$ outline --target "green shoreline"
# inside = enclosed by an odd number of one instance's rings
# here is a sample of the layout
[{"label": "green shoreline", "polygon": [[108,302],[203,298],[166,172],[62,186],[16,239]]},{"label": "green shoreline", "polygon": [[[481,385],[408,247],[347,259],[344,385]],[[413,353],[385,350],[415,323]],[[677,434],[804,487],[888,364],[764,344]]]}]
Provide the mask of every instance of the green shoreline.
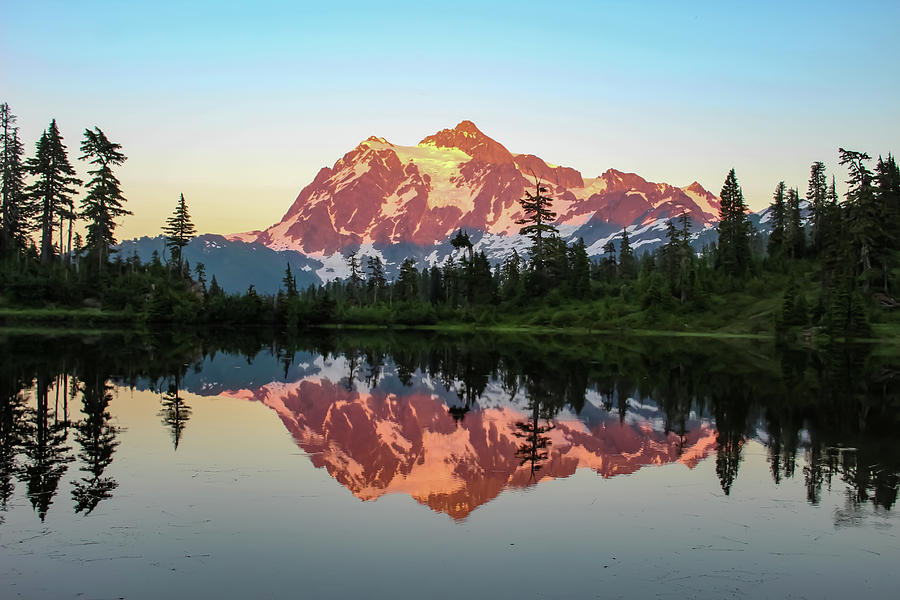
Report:
[{"label": "green shoreline", "polygon": [[[632,337],[672,337],[772,341],[777,337],[771,332],[742,332],[692,329],[676,330],[649,327],[645,328],[619,327],[588,328],[581,326],[563,327],[544,325],[505,323],[446,322],[433,324],[377,324],[329,323],[318,325],[317,329],[363,331],[425,331],[462,334],[480,332],[503,334],[551,334],[589,336],[622,335]],[[147,332],[172,326],[165,324],[155,325],[144,320],[136,313],[129,311],[111,311],[99,309],[66,309],[58,308],[24,309],[0,308],[0,334],[97,334],[117,332]],[[873,337],[849,340],[853,342],[900,346],[900,332],[894,324],[873,324]],[[205,329],[236,329],[241,327],[200,324],[187,327],[199,331]],[[828,339],[822,333],[805,337],[806,342],[824,342]],[[272,324],[247,324],[245,328],[272,328]]]}]

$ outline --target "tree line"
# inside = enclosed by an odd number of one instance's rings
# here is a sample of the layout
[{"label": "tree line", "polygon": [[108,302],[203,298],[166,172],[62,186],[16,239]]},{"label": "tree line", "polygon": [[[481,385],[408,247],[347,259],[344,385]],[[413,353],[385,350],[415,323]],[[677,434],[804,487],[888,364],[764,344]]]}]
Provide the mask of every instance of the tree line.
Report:
[{"label": "tree line", "polygon": [[[196,322],[204,324],[268,324],[289,330],[328,323],[375,325],[459,322],[528,324],[586,328],[729,329],[792,334],[818,330],[836,338],[870,336],[873,322],[893,322],[897,313],[896,289],[900,276],[900,173],[893,155],[873,161],[867,153],[839,149],[840,164],[848,169],[847,193],[838,198],[833,174],[829,185],[823,162],[813,162],[804,202],[798,189],[778,182],[767,217],[772,223],[769,235],[755,230],[734,168],[727,174],[722,189],[717,239],[701,247],[687,211],[667,222],[664,245],[654,251],[637,254],[626,228],[605,240],[601,255],[590,258],[582,238],[567,244],[559,234],[549,186],[538,179],[521,200],[520,232],[531,244],[523,256],[515,251],[495,265],[463,229],[450,240],[453,251],[442,264],[421,265],[411,258],[404,259],[391,279],[380,256],[351,252],[347,258],[348,278],[300,290],[288,264],[278,294],[261,295],[251,286],[241,294],[226,294],[202,263],[192,266],[183,258],[183,249],[197,233],[183,195],[163,227],[167,252],[144,263],[136,256],[123,256],[115,251],[117,220],[130,214],[115,170],[127,160],[122,148],[97,127],[85,131],[80,156],[91,168],[78,209],[74,204],[78,181],[54,119],[40,137],[33,157],[25,159],[14,116],[6,104],[0,105],[0,173],[2,177],[2,230],[0,234],[0,277],[6,302],[22,306],[97,306],[122,313],[122,318],[159,322]],[[86,240],[72,226],[81,220],[85,223]]]}]

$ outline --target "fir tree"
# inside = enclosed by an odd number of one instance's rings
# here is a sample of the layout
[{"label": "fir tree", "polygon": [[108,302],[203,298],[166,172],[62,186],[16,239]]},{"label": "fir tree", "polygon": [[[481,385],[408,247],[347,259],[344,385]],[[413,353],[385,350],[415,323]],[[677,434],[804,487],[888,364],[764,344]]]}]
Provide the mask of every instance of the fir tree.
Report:
[{"label": "fir tree", "polygon": [[[74,214],[72,196],[75,192],[75,187],[81,184],[68,160],[66,149],[54,118],[36,144],[36,155],[26,161],[27,171],[37,178],[26,190],[33,203],[40,220],[41,241],[40,260],[46,265],[51,259],[54,252],[53,231],[55,220],[58,216],[61,230],[62,222]],[[60,249],[62,244],[60,234]]]},{"label": "fir tree", "polygon": [[768,243],[768,254],[773,257],[782,254],[785,238],[786,207],[785,206],[785,185],[782,180],[776,186],[773,198],[773,202],[770,206],[770,212],[772,223],[772,227]]},{"label": "fir tree", "polygon": [[397,286],[400,300],[407,301],[412,301],[416,299],[418,295],[418,274],[415,263],[411,258],[406,258],[401,265]]},{"label": "fir tree", "polygon": [[87,246],[90,252],[96,253],[99,270],[110,254],[110,249],[116,242],[114,234],[116,225],[115,219],[132,213],[123,207],[125,199],[120,188],[120,182],[113,173],[112,167],[122,165],[127,158],[121,151],[121,145],[110,141],[99,128],[95,127],[93,131],[86,128],[81,146],[82,160],[88,160],[97,168],[87,172],[93,177],[87,184],[87,194],[81,202],[81,216],[87,220]]},{"label": "fir tree", "polygon": [[805,233],[802,223],[799,193],[795,188],[790,188],[787,194],[787,221],[785,233],[785,244],[791,258],[799,258],[803,256],[805,248]]},{"label": "fir tree", "polygon": [[889,154],[886,160],[879,157],[875,172],[877,210],[881,213],[884,226],[880,236],[878,253],[881,257],[883,294],[891,294],[889,275],[898,258],[897,253],[900,249],[900,170],[893,156]]},{"label": "fir tree", "polygon": [[623,228],[619,251],[619,272],[621,277],[627,280],[634,279],[637,274],[636,262],[627,232],[627,228]]},{"label": "fir tree", "polygon": [[545,236],[555,235],[559,233],[552,224],[558,215],[551,210],[552,199],[544,194],[547,190],[538,179],[535,185],[535,194],[525,191],[525,198],[518,200],[524,213],[524,217],[516,221],[517,224],[524,225],[519,231],[520,235],[528,236],[532,241],[532,261],[536,272],[543,275],[545,258],[544,247]]},{"label": "fir tree", "polygon": [[569,252],[570,256],[571,289],[573,297],[580,298],[586,298],[590,292],[590,261],[583,238],[579,238],[570,248]]},{"label": "fir tree", "polygon": [[0,105],[0,257],[14,250],[21,250],[26,247],[31,211],[25,193],[24,175],[25,171],[23,163],[24,148],[18,136],[18,127],[15,126],[16,118],[10,111],[8,104],[4,103]]},{"label": "fir tree", "polygon": [[291,270],[289,262],[285,270],[285,274],[282,280],[285,294],[289,300],[297,297],[298,293],[296,285],[296,279]]},{"label": "fir tree", "polygon": [[348,256],[346,260],[350,271],[350,275],[348,283],[348,291],[351,299],[358,304],[359,301],[359,291],[362,287],[363,279],[360,269],[360,261],[357,251],[352,251]]},{"label": "fir tree", "polygon": [[873,262],[885,259],[879,251],[879,241],[884,237],[884,227],[883,218],[876,199],[872,173],[865,164],[871,158],[866,153],[847,150],[840,148],[840,164],[848,167],[850,171],[845,209],[849,235],[856,258],[855,274],[862,277],[864,290],[868,291],[870,281],[874,273]]},{"label": "fir tree", "polygon": [[367,285],[369,290],[372,295],[372,302],[377,304],[379,293],[383,291],[386,285],[386,279],[384,274],[383,265],[380,257],[376,256],[367,258],[367,264],[368,278]]},{"label": "fir tree", "polygon": [[737,181],[735,172],[732,168],[727,176],[721,192],[720,221],[718,227],[719,238],[718,249],[718,264],[727,274],[737,276],[744,274],[750,266],[750,246],[749,242],[751,227],[747,214],[747,207],[744,201],[742,191]]},{"label": "fir tree", "polygon": [[821,252],[822,244],[822,221],[824,220],[827,200],[827,186],[825,170],[825,166],[823,162],[817,161],[812,164],[810,171],[810,176],[806,198],[808,202],[811,215],[812,229],[812,243],[816,256]]},{"label": "fir tree", "polygon": [[168,218],[163,230],[166,240],[166,245],[169,249],[172,260],[180,274],[182,265],[182,253],[183,249],[197,234],[196,228],[192,222],[182,193],[178,202],[172,216]]}]

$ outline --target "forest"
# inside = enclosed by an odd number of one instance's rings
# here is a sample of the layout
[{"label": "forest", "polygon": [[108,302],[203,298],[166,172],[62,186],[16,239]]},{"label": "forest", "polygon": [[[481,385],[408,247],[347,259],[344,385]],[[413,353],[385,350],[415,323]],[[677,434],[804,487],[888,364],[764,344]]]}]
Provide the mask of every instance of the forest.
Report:
[{"label": "forest", "polygon": [[315,326],[403,326],[579,329],[590,331],[660,331],[760,335],[808,339],[896,339],[900,333],[897,287],[900,282],[900,171],[892,154],[874,159],[864,152],[839,148],[837,157],[846,171],[847,193],[838,197],[834,173],[829,177],[822,162],[812,163],[805,193],[782,182],[776,183],[768,215],[769,231],[755,230],[734,168],[723,182],[717,242],[697,249],[687,213],[668,221],[665,244],[653,252],[636,253],[626,229],[607,242],[602,257],[589,258],[583,239],[567,245],[555,228],[552,196],[539,180],[521,201],[521,232],[532,244],[526,256],[515,253],[494,266],[461,229],[451,241],[455,251],[443,264],[425,265],[405,259],[396,278],[389,280],[379,257],[351,253],[347,258],[350,277],[301,290],[287,265],[278,294],[260,295],[252,286],[242,294],[226,294],[202,263],[193,265],[182,259],[182,249],[198,233],[183,195],[175,201],[172,215],[161,228],[168,252],[147,262],[116,252],[116,221],[131,214],[115,170],[127,160],[121,145],[109,140],[100,127],[84,130],[79,159],[88,165],[89,181],[78,180],[56,121],[52,120],[28,158],[18,135],[17,119],[7,104],[0,105],[0,174],[2,178],[2,225],[0,237],[0,321],[9,324],[57,323],[147,327],[169,323],[221,326],[265,325],[288,333]]}]

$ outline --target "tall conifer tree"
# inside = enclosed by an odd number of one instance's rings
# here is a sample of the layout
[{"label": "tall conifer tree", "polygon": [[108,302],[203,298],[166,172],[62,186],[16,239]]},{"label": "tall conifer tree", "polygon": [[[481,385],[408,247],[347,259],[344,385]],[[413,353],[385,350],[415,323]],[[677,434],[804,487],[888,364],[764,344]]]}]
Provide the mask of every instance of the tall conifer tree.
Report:
[{"label": "tall conifer tree", "polygon": [[36,155],[26,161],[27,171],[36,177],[35,181],[25,189],[33,203],[40,220],[41,244],[40,254],[42,263],[46,264],[50,261],[54,251],[53,238],[53,229],[57,216],[62,229],[62,222],[74,212],[72,198],[76,186],[81,184],[68,160],[66,149],[54,118],[36,144]]},{"label": "tall conifer tree", "polygon": [[172,261],[177,265],[179,274],[181,272],[182,262],[182,250],[196,235],[197,231],[190,217],[183,194],[181,194],[178,202],[172,216],[167,219],[166,224],[162,229],[166,239],[166,245],[170,250]]},{"label": "tall conifer tree", "polygon": [[812,229],[812,246],[817,256],[822,250],[822,231],[823,227],[822,222],[825,217],[827,198],[827,183],[826,179],[825,166],[823,162],[817,161],[812,164],[810,171],[810,176],[806,198],[808,202],[811,217]]},{"label": "tall conifer tree", "polygon": [[747,213],[747,206],[744,201],[742,191],[738,183],[734,169],[730,169],[721,191],[720,221],[718,227],[719,239],[717,256],[719,266],[728,274],[737,276],[746,272],[750,264],[750,238],[751,226]]},{"label": "tall conifer tree", "polygon": [[15,126],[16,118],[10,111],[8,104],[4,103],[0,105],[0,256],[26,247],[31,213],[25,194],[23,155],[24,148],[18,136],[18,127]]},{"label": "tall conifer tree", "polygon": [[119,181],[113,173],[112,166],[121,166],[127,158],[121,151],[121,145],[110,141],[99,128],[95,127],[93,131],[86,128],[80,148],[83,154],[80,159],[88,161],[97,168],[88,172],[92,177],[87,186],[87,194],[81,202],[81,216],[87,220],[87,246],[90,251],[96,253],[99,270],[110,254],[110,247],[117,243],[114,234],[116,225],[115,219],[132,213],[124,208],[123,204],[126,200],[122,193]]},{"label": "tall conifer tree", "polygon": [[552,199],[544,194],[547,190],[539,179],[535,184],[535,194],[525,191],[525,198],[518,200],[524,213],[524,217],[516,221],[517,224],[524,225],[519,231],[520,235],[528,236],[532,241],[532,261],[536,272],[543,274],[546,260],[544,247],[545,237],[559,233],[557,229],[552,224],[558,215],[551,210]]},{"label": "tall conifer tree", "polygon": [[772,228],[768,243],[768,252],[770,256],[775,256],[781,253],[783,249],[785,234],[785,185],[782,180],[776,186],[773,198],[773,202],[770,206],[770,211],[772,222]]}]

